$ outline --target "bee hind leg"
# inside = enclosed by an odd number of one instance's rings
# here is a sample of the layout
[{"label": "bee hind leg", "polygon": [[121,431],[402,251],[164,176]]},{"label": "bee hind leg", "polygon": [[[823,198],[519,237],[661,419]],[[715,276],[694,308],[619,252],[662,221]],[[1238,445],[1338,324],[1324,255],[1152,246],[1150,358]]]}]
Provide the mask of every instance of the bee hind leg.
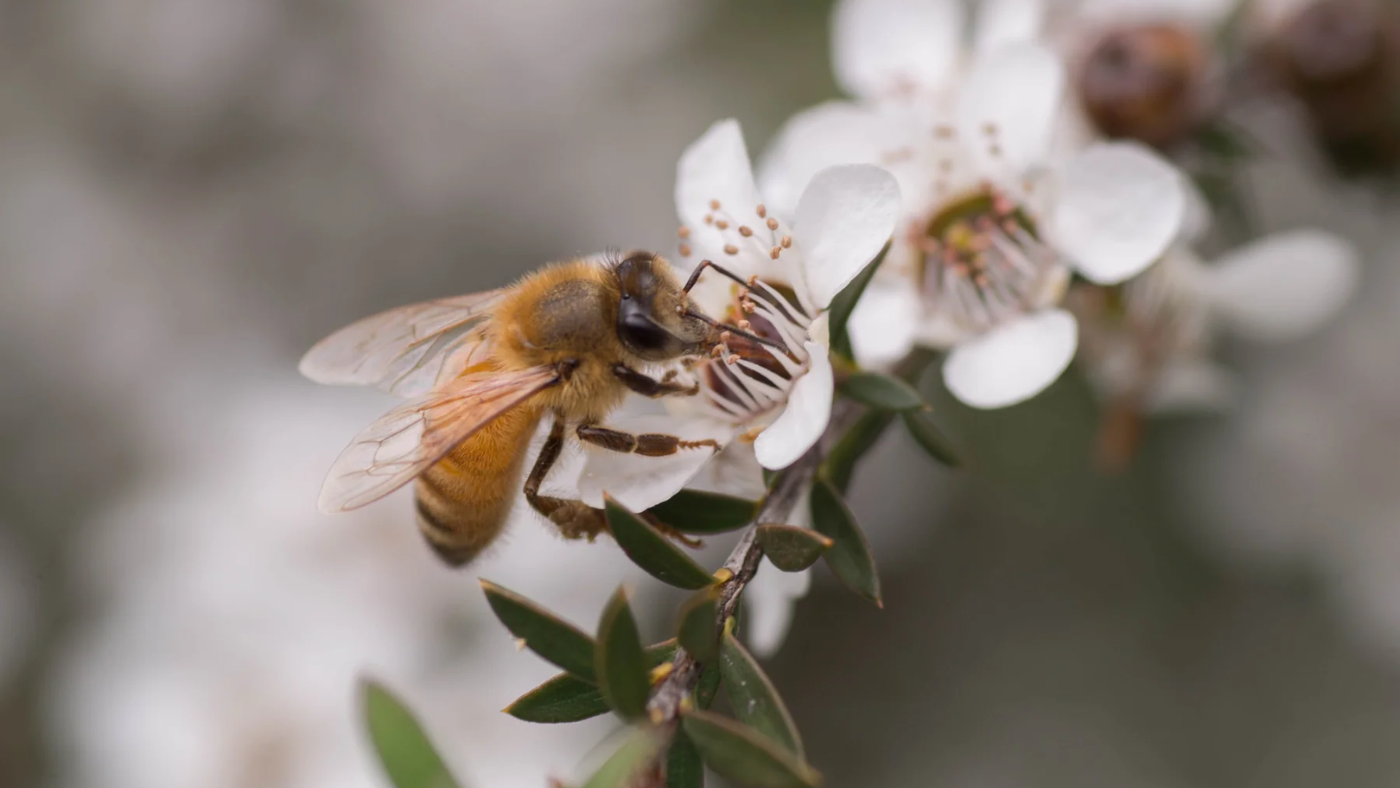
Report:
[{"label": "bee hind leg", "polygon": [[600,533],[607,530],[606,521],[601,511],[593,508],[580,501],[540,495],[538,490],[562,451],[564,439],[564,423],[557,418],[524,485],[524,493],[528,503],[555,526],[566,539],[587,538],[590,542]]}]

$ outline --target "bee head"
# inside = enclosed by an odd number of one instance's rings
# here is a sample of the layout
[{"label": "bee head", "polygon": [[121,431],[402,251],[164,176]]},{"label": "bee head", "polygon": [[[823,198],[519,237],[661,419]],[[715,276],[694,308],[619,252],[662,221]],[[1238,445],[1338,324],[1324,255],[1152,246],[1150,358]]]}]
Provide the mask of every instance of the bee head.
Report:
[{"label": "bee head", "polygon": [[637,251],[630,253],[614,266],[620,293],[617,323],[618,338],[628,351],[647,361],[663,361],[689,355],[703,355],[718,341],[718,331],[711,323],[692,313],[688,300],[664,258],[650,252]]}]

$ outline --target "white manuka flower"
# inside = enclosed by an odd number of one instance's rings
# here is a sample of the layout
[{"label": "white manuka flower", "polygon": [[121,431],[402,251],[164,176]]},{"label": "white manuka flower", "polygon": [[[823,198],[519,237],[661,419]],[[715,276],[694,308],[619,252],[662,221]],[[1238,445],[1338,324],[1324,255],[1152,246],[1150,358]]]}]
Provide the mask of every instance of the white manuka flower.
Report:
[{"label": "white manuka flower", "polygon": [[938,101],[954,89],[972,57],[988,53],[1003,45],[1034,40],[1040,31],[1044,11],[1042,0],[986,0],[977,4],[971,39],[965,41],[965,3],[961,0],[840,0],[833,9],[831,24],[832,65],[838,84],[851,95],[867,101],[901,100]]},{"label": "white manuka flower", "polygon": [[1048,387],[1070,363],[1078,340],[1075,319],[1058,307],[1072,271],[1100,285],[1118,283],[1139,273],[1162,254],[1179,232],[1185,210],[1182,178],[1170,164],[1136,143],[1098,143],[1060,162],[1051,157],[1052,132],[1061,104],[1063,71],[1057,58],[1042,46],[1021,43],[1003,46],[976,58],[946,112],[885,104],[873,107],[834,101],[793,117],[763,164],[763,183],[780,185],[797,182],[821,167],[844,162],[880,162],[899,180],[905,210],[888,259],[856,311],[850,333],[860,362],[876,366],[902,356],[914,342],[951,351],[943,368],[944,382],[957,398],[975,407],[994,408],[1019,403]]},{"label": "white manuka flower", "polygon": [[[767,345],[735,335],[716,357],[696,366],[703,393],[690,400],[669,397],[670,417],[654,417],[657,431],[711,435],[727,446],[712,464],[705,486],[734,494],[751,495],[762,488],[760,468],[781,469],[796,461],[816,443],[829,424],[835,383],[829,357],[826,309],[837,294],[870,262],[891,237],[900,216],[899,186],[887,171],[865,164],[830,167],[815,174],[799,196],[789,221],[770,213],[758,192],[739,124],[728,119],[715,124],[684,152],[678,166],[676,205],[682,222],[680,256],[698,265],[705,259],[723,268],[738,282],[714,270],[704,271],[692,294],[707,314],[761,338]],[[620,473],[615,460],[591,452],[581,481],[586,499],[601,499],[602,487],[628,505],[640,509],[671,497],[699,471],[710,452],[635,459],[626,466],[633,474]],[[783,573],[766,563],[744,594],[750,610],[749,642],[758,654],[772,654],[784,640],[796,601],[805,595],[811,579],[807,572]],[[791,517],[794,525],[811,525],[804,506]]]},{"label": "white manuka flower", "polygon": [[1137,421],[1143,414],[1220,409],[1233,402],[1233,376],[1211,359],[1214,335],[1220,327],[1255,341],[1280,341],[1299,337],[1320,327],[1343,307],[1355,289],[1358,267],[1356,250],[1346,240],[1322,231],[1302,229],[1273,234],[1232,251],[1211,263],[1204,263],[1185,242],[1174,245],[1157,265],[1116,292],[1098,288],[1078,288],[1071,300],[1085,330],[1080,361],[1109,409],[1100,449],[1115,466],[1127,460],[1137,433]]},{"label": "white manuka flower", "polygon": [[[763,468],[780,469],[793,463],[815,444],[829,423],[835,382],[829,358],[826,309],[837,294],[871,261],[890,238],[900,214],[899,188],[893,177],[879,167],[863,164],[830,167],[815,175],[798,201],[790,222],[769,212],[759,194],[738,122],[719,121],[685,151],[678,165],[676,204],[682,222],[680,256],[694,264],[709,260],[735,278],[711,269],[703,272],[691,295],[705,313],[762,339],[762,343],[735,334],[717,356],[696,366],[702,392],[693,399],[667,398],[673,414],[648,418],[649,431],[677,433],[683,437],[703,435],[724,445],[741,436]],[[618,457],[591,450],[580,481],[585,502],[598,503],[605,490],[627,506],[640,510],[665,500],[679,490],[709,458],[709,450],[688,450],[669,457]]]}]

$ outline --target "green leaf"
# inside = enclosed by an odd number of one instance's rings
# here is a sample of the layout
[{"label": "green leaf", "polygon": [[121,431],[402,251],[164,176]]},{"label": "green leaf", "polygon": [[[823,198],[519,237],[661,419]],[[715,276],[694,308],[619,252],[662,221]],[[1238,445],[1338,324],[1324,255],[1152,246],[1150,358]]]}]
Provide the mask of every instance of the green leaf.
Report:
[{"label": "green leaf", "polygon": [[810,499],[814,528],[834,541],[833,547],[824,554],[828,565],[840,580],[859,595],[882,607],[879,578],[866,538],[840,495],[826,480],[818,479],[814,483]]},{"label": "green leaf", "polygon": [[704,664],[695,690],[696,702],[699,708],[708,709],[717,695],[721,682],[721,673],[716,663],[710,662]]},{"label": "green leaf", "polygon": [[781,571],[790,572],[802,571],[813,565],[833,544],[831,539],[809,529],[786,525],[764,524],[757,528],[757,539],[769,561]]},{"label": "green leaf", "polygon": [[[521,696],[503,711],[522,721],[541,723],[564,723],[584,720],[607,712],[609,708],[598,687],[567,673],[557,675]],[[672,639],[649,646],[645,650],[646,663],[649,670],[673,659],[677,648],[677,640]]]},{"label": "green leaf", "polygon": [[679,531],[690,534],[711,534],[728,532],[739,529],[752,522],[758,507],[757,502],[731,496],[687,489],[683,489],[668,500],[651,508],[647,511],[658,520]]},{"label": "green leaf", "polygon": [[589,635],[529,600],[484,579],[480,581],[489,603],[498,618],[514,636],[524,641],[525,645],[541,657],[586,681],[596,683],[594,668],[594,641]]},{"label": "green leaf", "polygon": [[653,766],[666,742],[666,737],[658,728],[649,726],[636,728],[621,746],[587,781],[582,788],[621,788],[641,784],[636,778],[638,773]]},{"label": "green leaf", "polygon": [[888,241],[873,260],[844,288],[835,297],[828,308],[831,351],[850,360],[853,356],[847,329],[850,317],[859,299],[885,258],[890,248]]},{"label": "green leaf", "polygon": [[668,753],[666,771],[666,788],[704,788],[704,768],[699,752],[684,731],[677,731]]},{"label": "green leaf", "polygon": [[734,711],[739,720],[785,748],[799,758],[803,757],[803,747],[794,722],[773,685],[751,654],[735,638],[731,629],[727,629],[722,640],[719,663],[724,685]]},{"label": "green leaf", "polygon": [[390,782],[397,788],[456,788],[458,784],[440,757],[413,714],[383,686],[370,680],[362,683],[364,695],[364,706],[370,739]]},{"label": "green leaf", "polygon": [[716,604],[718,599],[720,587],[716,584],[698,592],[683,603],[678,614],[677,639],[681,646],[697,660],[703,663],[713,658],[717,645]]},{"label": "green leaf", "polygon": [[700,589],[714,582],[714,578],[693,559],[684,553],[680,547],[649,524],[622,506],[609,496],[605,496],[605,512],[609,527],[619,545],[633,562],[657,579],[674,586],[689,589]]},{"label": "green leaf", "polygon": [[717,773],[739,784],[761,788],[800,788],[820,785],[821,775],[799,758],[753,729],[738,722],[710,712],[691,710],[682,712],[683,729],[695,744],[705,763]]},{"label": "green leaf", "polygon": [[901,416],[910,434],[924,451],[935,460],[950,467],[958,467],[962,463],[951,443],[924,413],[904,412]]},{"label": "green leaf", "polygon": [[581,721],[607,712],[609,708],[599,688],[568,673],[557,675],[521,696],[503,711],[508,714],[523,721],[541,723],[563,723]]},{"label": "green leaf", "polygon": [[650,683],[646,659],[628,601],[625,588],[620,587],[605,607],[600,621],[594,661],[598,671],[599,687],[609,706],[625,719],[637,719],[644,715],[650,689]]},{"label": "green leaf", "polygon": [[873,372],[858,372],[851,375],[841,382],[839,389],[843,395],[876,409],[894,411],[925,410],[927,406],[918,392],[909,384],[895,377]]},{"label": "green leaf", "polygon": [[893,421],[894,414],[886,411],[870,410],[862,414],[831,448],[820,470],[821,475],[828,480],[841,492],[847,489],[855,467],[859,461],[875,444]]}]

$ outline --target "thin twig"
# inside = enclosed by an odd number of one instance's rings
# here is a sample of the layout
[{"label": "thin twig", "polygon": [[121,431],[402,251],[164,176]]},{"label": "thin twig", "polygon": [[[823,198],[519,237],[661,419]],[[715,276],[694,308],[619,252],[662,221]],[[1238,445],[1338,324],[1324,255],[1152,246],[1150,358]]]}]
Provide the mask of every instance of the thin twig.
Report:
[{"label": "thin twig", "polygon": [[[746,529],[724,564],[730,575],[721,585],[717,606],[717,631],[722,633],[725,623],[737,610],[743,590],[756,574],[764,552],[757,540],[757,526],[764,523],[788,523],[802,496],[807,490],[826,454],[859,414],[859,407],[847,399],[836,402],[828,427],[817,444],[792,465],[779,473],[752,522]],[[704,666],[682,649],[678,649],[670,672],[653,693],[647,708],[651,719],[658,724],[670,724],[678,718],[683,700],[693,693]]]}]

